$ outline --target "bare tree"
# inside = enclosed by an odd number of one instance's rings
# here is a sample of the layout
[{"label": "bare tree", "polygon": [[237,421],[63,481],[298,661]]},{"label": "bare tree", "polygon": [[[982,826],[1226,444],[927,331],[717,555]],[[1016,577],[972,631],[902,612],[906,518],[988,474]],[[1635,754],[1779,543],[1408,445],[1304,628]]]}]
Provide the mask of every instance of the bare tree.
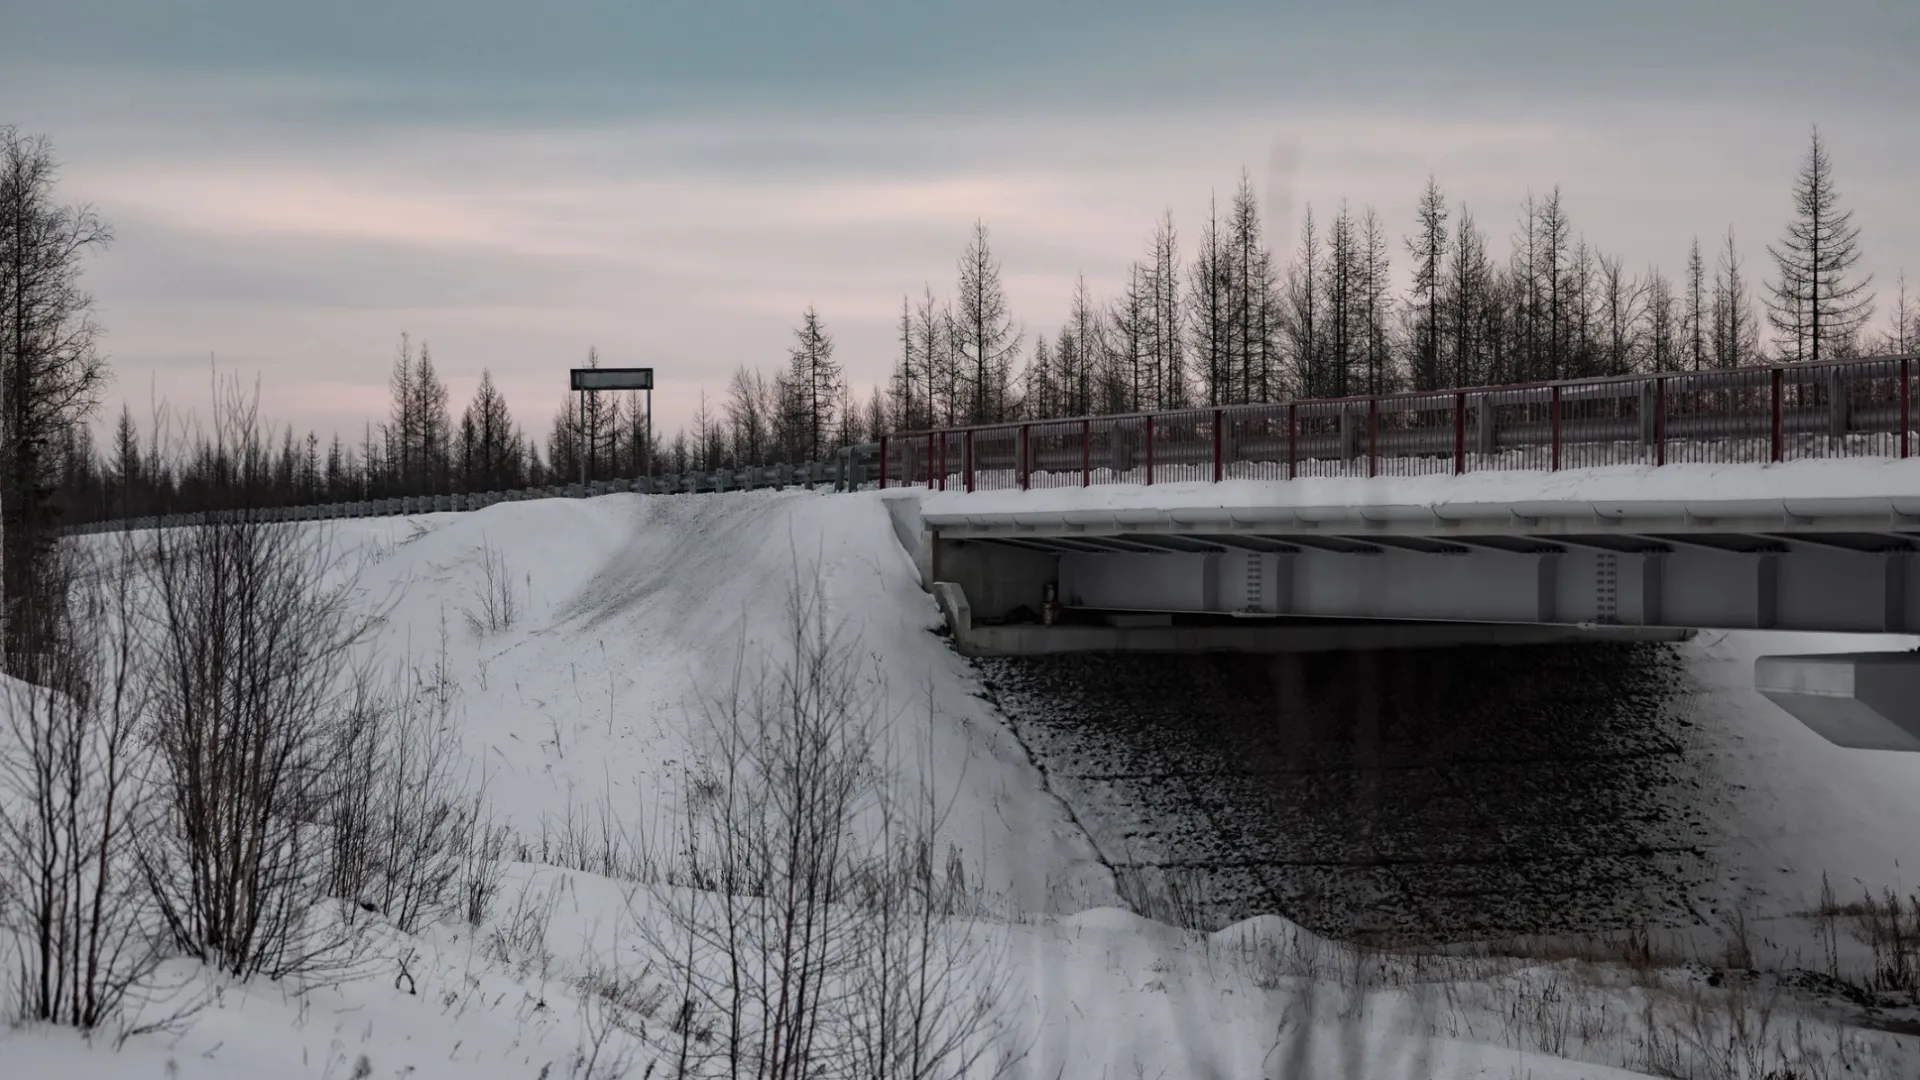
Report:
[{"label": "bare tree", "polygon": [[[876,740],[890,719],[880,711],[885,695],[827,623],[818,588],[805,589],[798,573],[789,600],[785,640],[754,650],[743,637],[732,680],[704,713],[711,749],[689,775],[685,803],[673,837],[678,862],[647,898],[666,918],[639,918],[653,961],[676,997],[667,1029],[647,1033],[675,1077],[957,1078],[966,1074],[993,1043],[1002,994],[993,982],[967,983],[968,954],[949,945],[933,922],[950,914],[960,879],[932,868],[928,815],[901,814],[884,787]],[[748,666],[756,654],[772,661],[762,668]]]},{"label": "bare tree", "polygon": [[766,379],[758,371],[743,365],[736,369],[729,380],[727,401],[724,407],[734,454],[742,464],[755,466],[769,463],[773,458],[774,438],[773,426],[775,408]]},{"label": "bare tree", "polygon": [[454,708],[457,689],[447,668],[444,638],[437,663],[430,669],[402,668],[384,689],[368,669],[359,669],[343,692],[332,758],[330,790],[324,791],[327,859],[323,896],[352,901],[355,909],[378,913],[404,932],[416,932],[433,919],[459,911],[466,899],[460,887],[480,828],[480,799],[466,785]]},{"label": "bare tree", "polygon": [[[108,373],[97,347],[99,328],[91,316],[92,298],[78,286],[82,263],[89,250],[109,244],[112,232],[89,206],[60,206],[53,200],[57,166],[47,139],[22,135],[13,126],[0,126],[0,602],[4,603],[6,661],[10,672],[28,678],[26,642],[47,640],[49,631],[24,624],[30,592],[39,587],[55,588],[50,561],[56,512],[53,496],[59,474],[58,441],[96,408]],[[50,618],[60,605],[36,602],[29,609]]]},{"label": "bare tree", "polygon": [[158,757],[158,823],[139,858],[168,931],[180,950],[236,975],[282,975],[321,964],[339,943],[316,915],[329,871],[324,831],[343,731],[352,721],[349,652],[368,624],[348,610],[350,580],[342,583],[325,530],[270,522],[251,495],[266,458],[255,402],[233,388],[217,406],[210,432],[195,450],[228,493],[228,505],[190,526],[154,531],[143,556],[151,605],[145,622],[154,647],[150,725]]},{"label": "bare tree", "polygon": [[112,1019],[128,992],[149,975],[160,958],[155,909],[133,862],[147,812],[146,783],[149,758],[139,734],[145,703],[139,628],[135,615],[138,560],[125,533],[84,548],[66,545],[56,557],[79,560],[62,591],[35,593],[29,603],[59,603],[60,610],[30,625],[57,628],[57,639],[40,645],[39,683],[9,682],[0,697],[5,713],[0,722],[0,936],[12,933],[17,948],[11,980],[20,1017],[93,1029]]}]

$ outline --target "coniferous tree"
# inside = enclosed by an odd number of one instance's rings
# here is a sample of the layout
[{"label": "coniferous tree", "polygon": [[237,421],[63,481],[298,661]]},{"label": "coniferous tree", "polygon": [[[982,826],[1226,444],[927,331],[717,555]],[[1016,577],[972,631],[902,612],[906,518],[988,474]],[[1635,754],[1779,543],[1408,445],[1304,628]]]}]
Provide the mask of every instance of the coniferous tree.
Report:
[{"label": "coniferous tree", "polygon": [[1600,260],[1601,290],[1601,316],[1605,337],[1603,351],[1604,375],[1624,375],[1636,369],[1640,352],[1641,330],[1641,308],[1645,293],[1645,287],[1627,277],[1619,259],[1602,256]]},{"label": "coniferous tree", "polygon": [[1778,276],[1768,289],[1767,310],[1782,357],[1791,361],[1815,361],[1850,351],[1872,310],[1871,275],[1854,280],[1851,275],[1860,258],[1858,227],[1852,223],[1852,210],[1841,210],[1830,159],[1816,127],[1806,158],[1792,188],[1795,216],[1779,246],[1768,246]]},{"label": "coniferous tree", "polygon": [[881,388],[876,386],[870,395],[865,405],[864,424],[869,439],[877,441],[880,435],[887,434],[897,430],[908,430],[905,426],[898,423],[889,406],[888,400]]},{"label": "coniferous tree", "polygon": [[834,341],[815,309],[810,305],[803,314],[801,325],[794,330],[795,343],[790,350],[790,364],[787,378],[794,450],[801,460],[820,460],[830,448],[842,371],[834,358]]},{"label": "coniferous tree", "polygon": [[514,426],[508,406],[493,380],[489,369],[484,368],[474,396],[464,412],[461,424],[465,461],[462,472],[465,491],[484,492],[506,490],[516,486],[523,480],[520,439]]},{"label": "coniferous tree", "polygon": [[1054,418],[1064,415],[1061,406],[1057,367],[1053,350],[1044,334],[1036,337],[1031,357],[1025,369],[1022,400],[1024,415],[1032,419]]},{"label": "coniferous tree", "polygon": [[1328,230],[1323,276],[1324,343],[1321,390],[1313,396],[1343,397],[1355,393],[1359,382],[1357,375],[1364,332],[1361,322],[1360,285],[1361,262],[1355,224],[1345,203]]},{"label": "coniferous tree", "polygon": [[1882,350],[1894,355],[1905,356],[1914,353],[1920,346],[1920,304],[1915,304],[1910,297],[1903,270],[1897,279],[1895,299],[1890,326],[1881,343]]},{"label": "coniferous tree", "polygon": [[110,508],[125,518],[145,513],[145,490],[149,482],[143,463],[138,433],[129,407],[124,404],[115,428],[113,448],[113,458],[108,475],[110,484]]},{"label": "coniferous tree", "polygon": [[1204,403],[1211,406],[1235,403],[1240,382],[1236,368],[1233,253],[1222,231],[1217,202],[1210,200],[1209,212],[1189,274],[1188,301],[1190,308],[1187,324],[1191,335],[1192,351]]},{"label": "coniferous tree", "polygon": [[410,494],[419,469],[418,449],[421,444],[422,425],[419,410],[421,398],[417,385],[416,363],[409,335],[403,330],[389,380],[391,402],[389,424],[384,433],[386,474],[392,494]]},{"label": "coniferous tree", "polygon": [[1484,358],[1483,338],[1486,319],[1485,312],[1491,300],[1491,270],[1486,253],[1485,240],[1468,208],[1463,203],[1447,278],[1448,293],[1447,306],[1451,312],[1451,386],[1462,387],[1487,382],[1490,370]]},{"label": "coniferous tree", "polygon": [[1442,304],[1444,271],[1443,262],[1449,250],[1447,223],[1449,216],[1442,191],[1431,174],[1417,209],[1418,231],[1404,242],[1413,261],[1413,293],[1415,306],[1419,313],[1414,325],[1412,375],[1415,389],[1440,389],[1449,382],[1442,366]]},{"label": "coniferous tree", "polygon": [[420,494],[441,494],[447,490],[450,426],[447,389],[435,369],[428,344],[423,341],[415,364],[411,383],[414,403],[411,411],[415,426],[415,444],[409,449],[414,471],[407,479],[408,490]]},{"label": "coniferous tree", "polygon": [[1149,311],[1146,341],[1149,407],[1157,409],[1183,408],[1188,402],[1188,386],[1179,281],[1180,274],[1177,235],[1170,211],[1166,211],[1155,230],[1145,274]]},{"label": "coniferous tree", "polygon": [[1150,409],[1151,376],[1149,372],[1152,310],[1151,295],[1144,282],[1149,273],[1137,260],[1131,267],[1128,284],[1109,318],[1111,328],[1109,365],[1112,370],[1110,400],[1105,411],[1113,413],[1130,413]]},{"label": "coniferous tree", "polygon": [[1685,297],[1683,320],[1688,367],[1697,372],[1710,365],[1710,336],[1704,324],[1709,310],[1707,296],[1705,263],[1697,235],[1692,242],[1686,266]]},{"label": "coniferous tree", "polygon": [[583,436],[582,410],[576,393],[569,392],[564,398],[561,407],[555,415],[548,435],[545,471],[550,484],[576,483],[580,480],[585,459]]},{"label": "coniferous tree", "polygon": [[1063,398],[1062,413],[1068,416],[1087,416],[1101,409],[1100,388],[1106,348],[1105,320],[1082,275],[1077,278],[1066,323],[1057,338],[1055,353]]},{"label": "coniferous tree", "polygon": [[992,254],[985,222],[976,221],[973,236],[960,262],[958,298],[953,320],[953,348],[961,368],[958,381],[965,394],[964,415],[966,424],[994,423],[1005,419],[1012,386],[1013,366],[1020,345],[1000,279],[1000,264]]},{"label": "coniferous tree", "polygon": [[1365,392],[1372,395],[1388,393],[1397,387],[1389,328],[1392,305],[1389,292],[1391,288],[1389,256],[1385,236],[1376,214],[1370,206],[1365,210],[1361,225],[1358,278],[1360,290],[1360,320],[1364,333],[1362,346],[1366,376]]},{"label": "coniferous tree", "polygon": [[1650,368],[1657,373],[1680,370],[1684,362],[1679,304],[1671,283],[1655,266],[1649,270],[1646,281],[1646,300],[1645,307],[1647,355]]},{"label": "coniferous tree", "polygon": [[1298,258],[1289,269],[1289,314],[1288,325],[1296,383],[1301,397],[1330,396],[1332,382],[1325,370],[1326,360],[1322,337],[1322,311],[1319,238],[1311,204],[1307,204],[1302,221]]},{"label": "coniferous tree", "polygon": [[1569,336],[1572,327],[1566,266],[1572,243],[1571,225],[1564,205],[1560,188],[1557,184],[1540,207],[1538,217],[1537,276],[1543,309],[1545,337],[1544,348],[1537,350],[1535,366],[1526,378],[1562,379],[1568,377],[1568,356],[1571,351]]}]

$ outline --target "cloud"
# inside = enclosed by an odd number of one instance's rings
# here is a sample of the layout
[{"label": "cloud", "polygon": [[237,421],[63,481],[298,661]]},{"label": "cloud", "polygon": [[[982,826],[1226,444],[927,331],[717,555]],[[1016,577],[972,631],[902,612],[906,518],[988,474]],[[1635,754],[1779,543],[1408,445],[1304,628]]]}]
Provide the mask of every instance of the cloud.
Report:
[{"label": "cloud", "polygon": [[1505,247],[1521,197],[1562,184],[1577,230],[1630,266],[1680,267],[1689,239],[1737,228],[1755,275],[1788,208],[1785,194],[1811,122],[1822,121],[1867,243],[1867,266],[1889,283],[1901,252],[1920,250],[1920,215],[1907,198],[1920,150],[1904,111],[1915,90],[1913,5],[1841,5],[1818,12],[1765,0],[1731,20],[1720,6],[1630,2],[1551,11],[1511,4],[1203,5],[987,3],[963,17],[902,4],[576,4],[529,17],[523,4],[379,5],[122,4],[78,0],[34,7],[0,44],[0,94],[26,128],[50,132],[66,165],[62,193],[96,203],[121,236],[89,273],[127,395],[205,399],[207,357],[262,377],[268,410],[303,427],[359,431],[364,414],[384,412],[384,377],[401,329],[430,340],[460,399],[490,366],[525,419],[543,429],[569,367],[593,344],[609,362],[659,366],[661,423],[671,430],[738,364],[781,364],[799,309],[818,305],[856,383],[885,377],[901,294],[947,293],[974,219],[987,221],[1028,338],[1058,323],[1077,274],[1110,296],[1167,208],[1190,246],[1213,194],[1225,202],[1245,167],[1267,202],[1271,151],[1290,147],[1299,161],[1270,240],[1284,250],[1301,208],[1376,207],[1396,242],[1429,172]]}]

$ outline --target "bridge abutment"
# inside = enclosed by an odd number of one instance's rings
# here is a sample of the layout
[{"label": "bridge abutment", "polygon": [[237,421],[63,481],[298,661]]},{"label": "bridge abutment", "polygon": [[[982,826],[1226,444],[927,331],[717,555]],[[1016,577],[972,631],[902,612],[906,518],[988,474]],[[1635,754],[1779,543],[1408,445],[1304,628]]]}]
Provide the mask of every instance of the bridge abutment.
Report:
[{"label": "bridge abutment", "polygon": [[1768,656],[1755,661],[1755,689],[1833,744],[1858,749],[1920,751],[1920,651]]}]

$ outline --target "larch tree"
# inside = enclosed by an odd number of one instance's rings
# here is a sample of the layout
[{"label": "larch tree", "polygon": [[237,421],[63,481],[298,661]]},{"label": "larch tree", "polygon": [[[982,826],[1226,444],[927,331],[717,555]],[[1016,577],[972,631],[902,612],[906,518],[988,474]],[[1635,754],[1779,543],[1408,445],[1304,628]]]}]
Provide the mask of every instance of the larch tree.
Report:
[{"label": "larch tree", "polygon": [[1321,385],[1312,396],[1346,396],[1355,392],[1356,378],[1365,332],[1360,320],[1362,315],[1359,242],[1354,220],[1344,202],[1328,229],[1323,274],[1324,356]]},{"label": "larch tree", "polygon": [[1670,372],[1679,370],[1683,367],[1682,322],[1679,301],[1671,281],[1656,267],[1651,267],[1646,277],[1645,330],[1649,367],[1656,372]]},{"label": "larch tree", "polygon": [[1413,262],[1413,301],[1419,313],[1414,324],[1412,363],[1413,387],[1422,390],[1438,389],[1448,384],[1442,365],[1442,308],[1444,268],[1443,263],[1449,250],[1448,213],[1443,194],[1436,180],[1430,175],[1417,207],[1418,230],[1404,244]]},{"label": "larch tree", "polygon": [[898,363],[892,377],[890,390],[893,401],[893,412],[903,430],[914,430],[932,425],[922,420],[926,402],[924,390],[926,361],[916,347],[915,326],[910,298],[903,294],[900,316],[897,326],[901,350]]},{"label": "larch tree", "polygon": [[954,349],[961,367],[960,380],[966,393],[965,422],[973,424],[993,423],[1005,419],[1019,343],[1000,278],[1001,268],[990,247],[988,231],[983,221],[976,221],[972,239],[959,264],[959,286],[954,321]]},{"label": "larch tree", "polygon": [[1291,342],[1296,385],[1302,397],[1326,396],[1328,381],[1323,371],[1325,361],[1322,337],[1322,317],[1319,236],[1311,204],[1307,204],[1302,221],[1298,258],[1289,268],[1289,308],[1288,329]]},{"label": "larch tree", "polygon": [[419,412],[421,398],[417,386],[417,366],[409,334],[402,332],[399,347],[389,377],[391,403],[389,422],[386,432],[386,470],[392,491],[410,494],[419,469],[418,450],[421,444],[422,421]]},{"label": "larch tree", "polygon": [[1539,372],[1550,379],[1568,378],[1568,358],[1571,348],[1570,290],[1566,278],[1567,263],[1573,242],[1570,220],[1564,204],[1560,187],[1556,184],[1540,207],[1538,216],[1537,273],[1545,319],[1545,347],[1537,358]]},{"label": "larch tree", "polygon": [[1153,407],[1161,409],[1182,408],[1189,402],[1181,297],[1178,235],[1169,209],[1156,227],[1151,246],[1146,278],[1150,309],[1148,344],[1149,395]]},{"label": "larch tree", "polygon": [[1910,296],[1903,270],[1897,279],[1895,300],[1891,315],[1891,323],[1882,343],[1884,351],[1900,356],[1912,355],[1920,346],[1920,304],[1916,304]]},{"label": "larch tree", "polygon": [[1101,408],[1100,388],[1102,380],[1106,341],[1105,318],[1087,285],[1084,274],[1077,277],[1066,322],[1057,338],[1055,354],[1063,393],[1062,412],[1068,416],[1084,416],[1093,414]]},{"label": "larch tree", "polygon": [[440,494],[446,491],[450,460],[449,447],[451,423],[449,413],[448,392],[435,369],[428,344],[423,340],[413,372],[412,391],[415,400],[412,409],[415,424],[414,443],[410,452],[416,471],[408,480],[411,489],[421,494]]},{"label": "larch tree", "polygon": [[1364,212],[1361,223],[1359,257],[1360,320],[1364,330],[1363,351],[1366,375],[1366,393],[1375,395],[1387,393],[1396,388],[1397,383],[1389,325],[1393,306],[1391,296],[1390,259],[1385,234],[1375,211],[1369,206]]},{"label": "larch tree", "polygon": [[144,512],[144,489],[147,481],[137,429],[129,406],[124,403],[114,431],[113,454],[109,475],[114,508],[124,517],[131,517]]},{"label": "larch tree", "polygon": [[1197,250],[1188,273],[1188,324],[1193,352],[1205,404],[1213,406],[1236,403],[1236,389],[1240,381],[1236,377],[1233,252],[1223,231],[1216,200],[1210,200],[1208,218],[1203,226]]},{"label": "larch tree", "polygon": [[1486,252],[1486,241],[1469,210],[1463,203],[1447,275],[1447,307],[1451,314],[1451,385],[1461,387],[1474,385],[1485,380],[1488,373],[1482,354],[1483,314],[1490,301],[1491,271]]},{"label": "larch tree", "polygon": [[[589,390],[580,394],[577,437],[581,442],[575,457],[576,468],[583,463],[589,481],[599,480],[610,474],[617,462],[618,441],[621,430],[618,399],[612,397],[606,392]],[[596,368],[600,366],[596,347],[590,346],[585,367]]]},{"label": "larch tree", "polygon": [[1830,159],[1816,127],[1812,133],[1809,149],[1792,189],[1794,215],[1780,244],[1768,246],[1778,275],[1768,288],[1767,311],[1781,355],[1789,361],[1815,361],[1850,351],[1872,311],[1871,276],[1852,276],[1861,256],[1858,227],[1852,221],[1852,210],[1841,210]]},{"label": "larch tree", "polygon": [[794,330],[795,344],[790,348],[788,378],[795,450],[802,460],[821,460],[833,433],[842,375],[840,367],[834,358],[835,343],[816,310],[810,305],[803,314],[801,324]]},{"label": "larch tree", "polygon": [[1692,371],[1699,371],[1709,366],[1710,335],[1704,324],[1709,312],[1705,262],[1697,235],[1692,241],[1686,266],[1686,291],[1684,321],[1688,365]]},{"label": "larch tree", "polygon": [[491,377],[490,369],[483,369],[474,397],[463,414],[462,425],[465,454],[462,471],[466,491],[477,492],[503,490],[516,485],[522,478],[519,439],[506,402]]}]

